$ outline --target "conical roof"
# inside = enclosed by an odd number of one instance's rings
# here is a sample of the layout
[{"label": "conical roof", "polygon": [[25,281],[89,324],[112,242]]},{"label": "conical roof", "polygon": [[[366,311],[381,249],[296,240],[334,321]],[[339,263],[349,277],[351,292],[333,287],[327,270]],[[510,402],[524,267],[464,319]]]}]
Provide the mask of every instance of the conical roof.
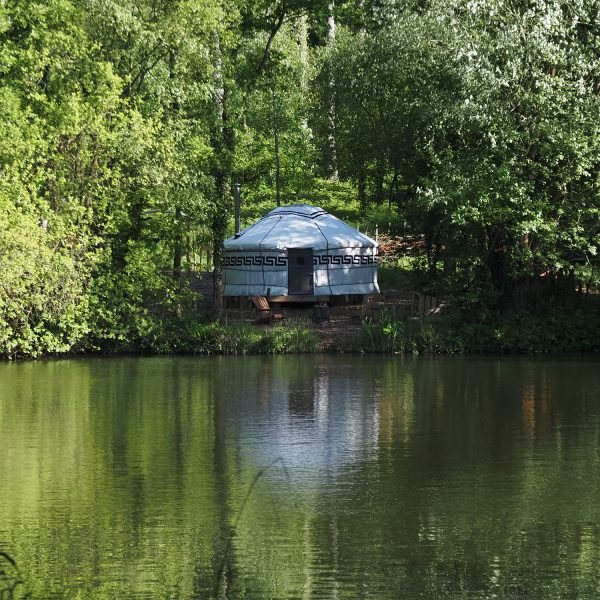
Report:
[{"label": "conical roof", "polygon": [[264,217],[235,236],[225,241],[225,249],[229,251],[270,250],[280,250],[292,248],[303,248],[324,249],[367,247],[377,247],[376,242],[320,208],[304,204],[279,207],[271,211]]}]

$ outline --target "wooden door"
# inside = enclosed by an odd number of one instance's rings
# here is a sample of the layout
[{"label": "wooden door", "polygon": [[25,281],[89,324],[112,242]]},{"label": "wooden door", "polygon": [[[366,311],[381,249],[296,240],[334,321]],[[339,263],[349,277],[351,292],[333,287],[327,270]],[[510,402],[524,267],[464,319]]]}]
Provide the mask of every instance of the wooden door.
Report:
[{"label": "wooden door", "polygon": [[311,295],[314,293],[313,280],[313,253],[312,249],[290,249],[288,252],[288,295]]}]

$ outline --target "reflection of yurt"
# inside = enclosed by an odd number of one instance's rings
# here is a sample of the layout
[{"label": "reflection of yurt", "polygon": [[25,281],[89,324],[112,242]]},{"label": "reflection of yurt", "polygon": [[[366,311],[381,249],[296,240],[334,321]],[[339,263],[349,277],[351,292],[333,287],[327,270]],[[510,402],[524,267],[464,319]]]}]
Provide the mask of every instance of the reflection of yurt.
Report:
[{"label": "reflection of yurt", "polygon": [[225,296],[308,296],[355,295],[378,293],[377,274],[377,243],[320,208],[304,205],[292,205],[274,209],[260,220],[224,243],[223,275]]},{"label": "reflection of yurt", "polygon": [[[280,475],[313,482],[339,474],[342,470],[355,469],[377,453],[380,432],[379,391],[369,386],[367,380],[356,376],[356,364],[342,366],[325,362],[319,366],[308,358],[309,363],[304,368],[295,361],[285,363],[286,369],[270,364],[263,369],[260,380],[256,380],[248,371],[246,393],[236,401],[235,412],[239,421],[237,432],[241,455],[257,468],[273,464],[279,459],[289,472],[280,471]],[[256,412],[259,405],[261,409],[260,415]]]}]

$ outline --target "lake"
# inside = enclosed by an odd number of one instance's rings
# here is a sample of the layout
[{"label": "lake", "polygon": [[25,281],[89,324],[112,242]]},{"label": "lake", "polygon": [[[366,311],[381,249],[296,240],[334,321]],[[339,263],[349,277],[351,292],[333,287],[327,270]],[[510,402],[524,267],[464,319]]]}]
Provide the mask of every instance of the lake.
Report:
[{"label": "lake", "polygon": [[0,364],[0,552],[0,592],[15,586],[15,597],[60,598],[396,599],[401,598],[597,598],[600,594],[600,358],[416,358],[373,356],[309,355],[277,357],[99,358]]}]

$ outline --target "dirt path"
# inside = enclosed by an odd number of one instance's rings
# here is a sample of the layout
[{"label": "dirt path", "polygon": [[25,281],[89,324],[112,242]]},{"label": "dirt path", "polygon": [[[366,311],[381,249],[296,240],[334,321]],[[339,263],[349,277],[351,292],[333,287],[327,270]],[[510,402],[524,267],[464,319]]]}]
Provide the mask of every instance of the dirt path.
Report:
[{"label": "dirt path", "polygon": [[313,332],[320,341],[320,347],[323,352],[331,352],[343,350],[344,342],[346,338],[358,333],[360,326],[360,317],[332,315],[328,321],[312,325]]},{"label": "dirt path", "polygon": [[333,352],[342,350],[346,338],[358,332],[360,328],[362,307],[358,305],[345,306],[329,308],[323,313],[315,313],[313,307],[286,307],[281,311],[284,315],[283,320],[277,320],[273,324],[257,323],[258,315],[257,311],[250,309],[225,309],[224,319],[229,322],[241,323],[262,328],[281,326],[291,327],[297,325],[309,328],[313,332],[320,342],[320,348],[322,352]]},{"label": "dirt path", "polygon": [[[362,304],[347,305],[328,307],[321,312],[313,306],[289,305],[278,310],[275,305],[273,310],[283,314],[285,318],[276,321],[272,324],[259,323],[259,314],[248,301],[246,308],[226,308],[223,315],[224,319],[229,322],[251,325],[261,328],[273,327],[278,325],[287,326],[299,325],[311,329],[319,341],[321,352],[336,352],[343,351],[345,339],[357,334],[360,329],[361,321],[365,309]],[[387,291],[383,293],[377,302],[383,310],[390,310],[397,313],[410,309],[414,292],[410,291]],[[191,289],[200,294],[210,303],[212,299],[212,273],[204,272],[202,273],[188,274]]]}]

